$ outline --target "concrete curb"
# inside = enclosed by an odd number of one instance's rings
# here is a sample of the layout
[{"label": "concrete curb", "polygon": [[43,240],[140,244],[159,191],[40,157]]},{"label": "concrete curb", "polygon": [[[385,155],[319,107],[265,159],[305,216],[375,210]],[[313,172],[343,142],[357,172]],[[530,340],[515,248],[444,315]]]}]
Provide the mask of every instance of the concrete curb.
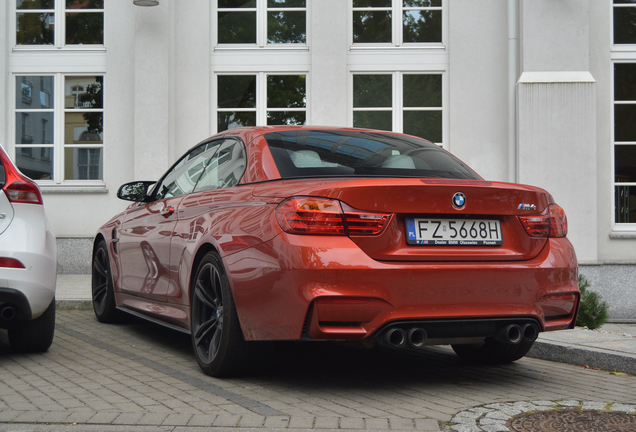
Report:
[{"label": "concrete curb", "polygon": [[607,350],[586,346],[580,346],[559,342],[537,340],[528,355],[530,357],[581,366],[588,366],[592,368],[597,368],[610,371],[624,372],[632,375],[636,375],[636,355],[623,352],[614,352]]}]

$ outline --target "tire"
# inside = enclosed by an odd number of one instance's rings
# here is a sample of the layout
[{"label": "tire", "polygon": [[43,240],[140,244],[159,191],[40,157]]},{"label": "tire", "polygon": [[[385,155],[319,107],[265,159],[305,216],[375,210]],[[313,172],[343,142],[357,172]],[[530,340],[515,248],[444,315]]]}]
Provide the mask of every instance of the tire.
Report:
[{"label": "tire", "polygon": [[517,344],[513,344],[497,341],[491,338],[486,338],[483,342],[478,344],[452,345],[453,351],[462,359],[471,363],[488,364],[503,364],[513,362],[523,357],[529,352],[533,345],[534,341],[529,341],[523,340]]},{"label": "tire", "polygon": [[197,268],[191,287],[191,339],[195,356],[200,367],[205,374],[216,377],[225,377],[244,373],[249,356],[248,351],[248,343],[244,340],[234,304],[228,279],[219,256],[213,251],[204,256]]},{"label": "tire", "polygon": [[38,318],[31,320],[17,322],[8,329],[8,336],[11,347],[13,351],[21,353],[34,353],[47,351],[51,345],[54,337],[55,323],[55,297],[43,314]]},{"label": "tire", "polygon": [[92,286],[92,300],[94,312],[97,320],[103,323],[116,323],[121,321],[122,316],[121,312],[116,309],[116,304],[114,296],[114,291],[107,247],[105,241],[101,240],[93,253],[92,274],[91,282]]}]

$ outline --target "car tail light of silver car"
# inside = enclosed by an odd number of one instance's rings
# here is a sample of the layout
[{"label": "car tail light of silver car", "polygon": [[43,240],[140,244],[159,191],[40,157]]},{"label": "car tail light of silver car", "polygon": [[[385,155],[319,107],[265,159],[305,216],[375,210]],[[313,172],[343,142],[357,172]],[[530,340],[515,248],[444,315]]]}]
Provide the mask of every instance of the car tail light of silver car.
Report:
[{"label": "car tail light of silver car", "polygon": [[3,189],[9,200],[14,203],[22,203],[41,204],[43,203],[40,191],[36,183],[23,175],[15,168],[10,164],[5,164],[6,180]]},{"label": "car tail light of silver car", "polygon": [[331,235],[376,235],[382,232],[390,219],[391,214],[368,212],[356,210],[337,200],[312,197],[293,197],[281,202],[276,211],[276,216],[280,226],[286,232],[294,234]]},{"label": "car tail light of silver car", "polygon": [[530,237],[550,237],[557,238],[566,236],[568,231],[567,224],[567,218],[563,209],[556,204],[551,204],[540,214],[536,215],[518,216],[518,217],[527,233]]}]

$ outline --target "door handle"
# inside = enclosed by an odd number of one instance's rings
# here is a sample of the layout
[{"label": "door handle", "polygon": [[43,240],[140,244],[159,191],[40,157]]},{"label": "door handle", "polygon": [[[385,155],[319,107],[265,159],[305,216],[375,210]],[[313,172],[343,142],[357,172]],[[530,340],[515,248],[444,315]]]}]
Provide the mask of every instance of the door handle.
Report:
[{"label": "door handle", "polygon": [[174,207],[170,206],[166,206],[168,207],[164,207],[161,211],[160,214],[166,218],[167,218],[173,214],[174,214],[175,210]]}]

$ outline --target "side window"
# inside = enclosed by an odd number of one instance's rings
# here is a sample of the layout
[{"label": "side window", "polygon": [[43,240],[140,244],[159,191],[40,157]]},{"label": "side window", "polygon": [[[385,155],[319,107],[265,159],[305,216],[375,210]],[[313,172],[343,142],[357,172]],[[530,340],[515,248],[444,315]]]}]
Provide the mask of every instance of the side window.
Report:
[{"label": "side window", "polygon": [[246,162],[246,157],[244,148],[242,142],[232,139],[227,139],[221,146],[218,152],[206,167],[194,190],[196,192],[231,187],[237,185],[245,170]]},{"label": "side window", "polygon": [[189,152],[178,162],[174,165],[157,186],[155,190],[155,200],[163,199],[186,194],[192,192],[202,173],[219,147],[219,142],[215,141],[197,147]]}]

